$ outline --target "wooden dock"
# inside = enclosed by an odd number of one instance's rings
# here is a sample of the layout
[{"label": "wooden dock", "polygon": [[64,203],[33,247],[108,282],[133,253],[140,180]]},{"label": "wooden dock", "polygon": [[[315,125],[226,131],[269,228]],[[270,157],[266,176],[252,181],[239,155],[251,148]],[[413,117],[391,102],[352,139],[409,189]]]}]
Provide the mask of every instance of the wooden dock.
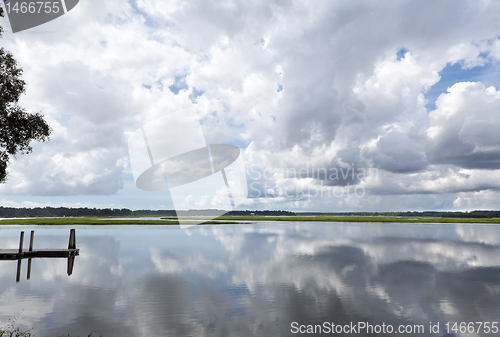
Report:
[{"label": "wooden dock", "polygon": [[76,240],[75,229],[71,229],[69,240],[68,249],[39,249],[35,250],[33,249],[34,231],[31,232],[29,248],[27,251],[23,249],[24,237],[24,231],[21,232],[20,237],[19,249],[0,249],[0,260],[18,260],[17,269],[16,282],[20,282],[21,272],[22,259],[28,259],[27,278],[29,281],[31,274],[32,258],[68,258],[67,269],[67,273],[69,277],[73,272],[75,257],[79,255],[79,249],[76,248]]},{"label": "wooden dock", "polygon": [[19,249],[0,249],[0,260],[15,260],[37,258],[65,258],[77,256],[79,255],[79,249],[76,248],[76,242],[75,229],[70,229],[70,235],[68,249],[33,249],[34,231],[31,231],[29,250],[23,250],[24,236],[24,232],[21,232],[20,238]]}]

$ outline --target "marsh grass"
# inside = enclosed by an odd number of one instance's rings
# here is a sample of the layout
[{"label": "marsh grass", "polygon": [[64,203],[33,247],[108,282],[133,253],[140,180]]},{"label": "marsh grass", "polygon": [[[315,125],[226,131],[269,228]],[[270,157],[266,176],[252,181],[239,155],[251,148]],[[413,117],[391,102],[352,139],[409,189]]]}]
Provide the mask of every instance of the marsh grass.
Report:
[{"label": "marsh grass", "polygon": [[433,217],[407,217],[385,216],[222,216],[215,219],[216,220],[250,221],[284,221],[317,222],[373,222],[396,223],[483,223],[500,224],[500,218],[455,218]]},{"label": "marsh grass", "polygon": [[[500,218],[457,218],[435,217],[409,217],[387,216],[221,216],[212,220],[208,217],[196,216],[192,216],[193,219],[207,220],[202,224],[237,224],[246,223],[243,221],[272,221],[301,222],[356,222],[411,223],[467,223],[490,224],[500,224]],[[61,218],[33,218],[23,219],[13,218],[0,220],[0,226],[3,225],[179,225],[178,221],[173,218],[161,218],[161,220],[139,220],[132,217],[126,220],[117,220],[112,218],[98,217],[65,217]]]},{"label": "marsh grass", "polygon": [[107,219],[103,217],[73,217],[51,218],[41,218],[31,218],[23,219],[13,218],[0,220],[0,225],[16,224],[17,225],[73,225],[71,224],[80,225],[105,225],[116,224],[121,225],[132,224],[136,225],[145,224],[152,225],[150,224],[167,225],[175,225],[179,223],[174,220],[134,220],[134,218],[130,218],[130,220],[121,220]]},{"label": "marsh grass", "polygon": [[0,329],[0,337],[31,337],[33,336],[30,331],[26,331],[24,332],[19,329],[19,328],[17,328],[13,330],[7,329],[6,330]]},{"label": "marsh grass", "polygon": [[[6,321],[4,328],[0,327],[0,337],[36,337],[36,335],[32,333],[32,329],[24,331],[19,328],[15,326],[18,319],[22,312],[22,311]],[[101,335],[95,335],[96,331],[93,331],[85,337],[104,337]],[[68,334],[59,336],[60,337],[72,337]],[[43,337],[48,337],[47,335]],[[78,337],[80,336],[75,336]]]},{"label": "marsh grass", "polygon": [[[132,217],[126,220],[118,220],[111,218],[107,219],[104,217],[73,217],[51,218],[31,218],[23,219],[13,218],[0,220],[0,226],[3,225],[178,225],[178,220],[170,218],[158,220],[136,220]],[[206,221],[205,224],[228,224],[228,222]],[[236,224],[238,222],[232,222],[232,224]]]},{"label": "marsh grass", "polygon": [[[32,334],[31,330],[23,331],[20,330],[20,328],[10,329],[12,328],[9,328],[5,329],[0,329],[0,337],[37,337],[33,334]],[[89,337],[99,337],[93,334],[96,332],[91,332],[91,333],[86,336]],[[67,335],[62,335],[58,337],[71,337],[70,333]],[[98,336],[102,337],[102,335]]]}]

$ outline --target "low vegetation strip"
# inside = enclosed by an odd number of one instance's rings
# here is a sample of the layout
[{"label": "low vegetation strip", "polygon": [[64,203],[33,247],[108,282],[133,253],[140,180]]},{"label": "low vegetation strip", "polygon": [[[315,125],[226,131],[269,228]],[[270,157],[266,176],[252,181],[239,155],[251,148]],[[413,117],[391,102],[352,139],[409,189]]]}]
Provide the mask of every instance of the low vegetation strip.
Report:
[{"label": "low vegetation strip", "polygon": [[[0,337],[37,337],[29,331],[22,331],[18,328],[17,328],[13,330],[5,329],[0,329]],[[94,332],[92,332],[86,337],[98,337],[92,333]],[[69,335],[63,335],[58,337],[71,337],[71,335],[67,334]],[[75,336],[78,337],[80,336]]]},{"label": "low vegetation strip", "polygon": [[121,225],[132,224],[134,225],[140,224],[171,225],[175,225],[179,223],[175,220],[134,220],[134,218],[130,218],[130,220],[124,220],[108,219],[100,217],[73,217],[51,218],[46,218],[41,217],[37,218],[26,218],[22,219],[16,218],[12,218],[0,220],[0,225],[14,224],[23,225],[94,225],[109,225],[116,224]]},{"label": "low vegetation strip", "polygon": [[[500,218],[455,218],[433,217],[417,217],[413,216],[409,217],[387,216],[221,216],[212,220],[206,217],[195,217],[189,217],[195,220],[207,220],[202,224],[241,224],[256,221],[274,221],[297,222],[369,222],[400,223],[466,223],[489,224],[500,224]],[[119,219],[96,217],[73,217],[51,218],[41,218],[28,218],[22,219],[16,218],[12,218],[0,220],[0,225],[179,225],[178,221],[174,218],[162,218],[159,220],[152,220],[136,219],[132,217],[125,219]]]},{"label": "low vegetation strip", "polygon": [[[3,225],[177,225],[180,223],[175,219],[148,220],[140,219],[136,219],[133,217],[126,219],[119,219],[96,217],[74,217],[48,218],[39,217],[35,218],[25,218],[21,219],[17,218],[12,218],[0,220],[0,226]],[[240,222],[230,222],[226,221],[222,222],[218,221],[208,220],[203,223],[206,224],[237,224]]]},{"label": "low vegetation strip", "polygon": [[296,221],[305,222],[379,222],[402,223],[483,223],[500,224],[500,218],[455,218],[433,217],[418,217],[372,216],[222,216],[215,219],[216,220],[249,221]]}]

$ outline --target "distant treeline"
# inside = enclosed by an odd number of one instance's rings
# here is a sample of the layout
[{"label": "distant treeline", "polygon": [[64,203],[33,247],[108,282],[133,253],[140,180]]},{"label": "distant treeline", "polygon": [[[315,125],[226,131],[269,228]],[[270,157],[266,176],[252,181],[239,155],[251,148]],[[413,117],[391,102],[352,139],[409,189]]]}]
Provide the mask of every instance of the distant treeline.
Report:
[{"label": "distant treeline", "polygon": [[[191,210],[187,211],[163,210],[144,210],[116,209],[104,208],[106,209],[90,208],[69,208],[65,207],[23,208],[0,207],[0,218],[29,217],[100,217],[155,216],[215,216],[220,214],[221,210]],[[412,212],[338,212],[334,213],[320,212],[297,212],[297,213],[281,210],[240,210],[227,212],[225,215],[234,216],[319,216],[390,216],[413,217],[436,217],[459,218],[500,218],[500,211],[487,211],[479,210],[468,212],[442,212],[434,211]]]},{"label": "distant treeline", "polygon": [[131,216],[133,212],[128,209],[108,209],[86,208],[70,208],[62,207],[56,208],[52,207],[36,208],[22,208],[0,207],[0,217],[4,218],[23,217],[62,217],[66,216],[77,217],[100,216]]},{"label": "distant treeline", "polygon": [[[141,210],[119,209],[113,209],[107,208],[103,209],[93,208],[72,208],[62,207],[56,208],[52,207],[36,208],[22,208],[0,207],[0,218],[31,217],[106,217],[110,216],[115,217],[138,216],[176,216],[176,214],[183,216],[207,216],[220,214],[220,210],[191,210],[187,211],[163,210]],[[253,211],[250,210],[246,211],[230,211],[224,215],[230,215],[247,216],[251,215],[266,216],[276,216],[295,215],[295,213],[284,211]]]}]

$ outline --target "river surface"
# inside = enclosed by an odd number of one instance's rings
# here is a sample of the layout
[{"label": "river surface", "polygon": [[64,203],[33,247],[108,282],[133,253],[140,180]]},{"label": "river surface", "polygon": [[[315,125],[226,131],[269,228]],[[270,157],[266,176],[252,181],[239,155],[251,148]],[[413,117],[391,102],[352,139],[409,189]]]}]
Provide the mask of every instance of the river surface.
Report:
[{"label": "river surface", "polygon": [[[425,327],[418,336],[461,336],[459,325],[447,335],[446,322],[452,328],[454,322],[473,322],[471,336],[495,336],[493,322],[500,322],[500,226],[472,224],[424,224],[257,222],[251,224],[196,226],[183,230],[176,226],[0,226],[0,248],[18,248],[20,230],[26,233],[24,247],[28,247],[29,231],[35,230],[34,248],[67,248],[70,228],[76,228],[76,242],[81,254],[75,259],[72,274],[68,276],[67,259],[32,259],[31,278],[27,280],[27,260],[22,260],[21,279],[16,283],[17,261],[0,261],[0,324],[12,318],[21,329],[32,328],[36,336],[86,336],[93,330],[104,337],[173,336],[299,336],[301,331],[317,331],[303,336],[375,336],[377,331],[353,331],[349,334],[320,334],[338,326],[343,329],[362,326],[404,328]],[[418,335],[394,331],[393,336]],[[380,331],[379,336],[391,335]]]}]

